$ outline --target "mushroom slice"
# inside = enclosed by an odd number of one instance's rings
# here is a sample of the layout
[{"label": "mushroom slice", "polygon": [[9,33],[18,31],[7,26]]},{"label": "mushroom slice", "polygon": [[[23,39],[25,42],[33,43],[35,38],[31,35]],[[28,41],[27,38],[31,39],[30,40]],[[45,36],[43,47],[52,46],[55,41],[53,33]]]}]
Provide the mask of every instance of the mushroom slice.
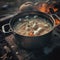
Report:
[{"label": "mushroom slice", "polygon": [[32,27],[33,29],[36,25],[36,24],[35,22]]},{"label": "mushroom slice", "polygon": [[41,32],[42,28],[43,27],[39,27],[35,32],[34,30],[34,35],[38,34],[40,30]]}]

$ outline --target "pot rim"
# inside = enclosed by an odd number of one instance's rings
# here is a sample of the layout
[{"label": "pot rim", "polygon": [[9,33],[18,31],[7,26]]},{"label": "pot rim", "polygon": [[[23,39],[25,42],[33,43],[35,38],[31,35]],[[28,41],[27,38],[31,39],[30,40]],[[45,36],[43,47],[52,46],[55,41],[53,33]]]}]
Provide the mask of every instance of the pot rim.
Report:
[{"label": "pot rim", "polygon": [[[23,12],[19,13],[12,18],[9,23],[10,28],[13,33],[16,34],[17,34],[24,37],[41,37],[45,35],[46,35],[54,30],[55,26],[55,21],[51,16],[51,15],[41,12],[37,11],[25,11],[27,12]],[[47,33],[40,36],[27,36],[21,35],[15,32],[12,27],[11,24],[12,20],[14,20],[14,18],[22,14],[27,13],[28,12],[36,13],[40,13],[44,14],[50,18],[52,19],[50,19],[53,24],[52,29],[48,32]]]}]

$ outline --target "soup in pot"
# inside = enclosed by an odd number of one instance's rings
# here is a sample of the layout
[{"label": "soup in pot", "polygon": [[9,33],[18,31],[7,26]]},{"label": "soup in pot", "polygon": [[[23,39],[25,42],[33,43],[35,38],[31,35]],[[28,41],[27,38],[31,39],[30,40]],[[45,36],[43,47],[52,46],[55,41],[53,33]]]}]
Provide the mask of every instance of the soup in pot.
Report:
[{"label": "soup in pot", "polygon": [[40,36],[46,34],[51,31],[52,26],[49,22],[49,21],[42,18],[28,18],[30,19],[25,18],[23,19],[18,19],[21,21],[19,22],[15,25],[14,30],[17,34],[25,36]]}]

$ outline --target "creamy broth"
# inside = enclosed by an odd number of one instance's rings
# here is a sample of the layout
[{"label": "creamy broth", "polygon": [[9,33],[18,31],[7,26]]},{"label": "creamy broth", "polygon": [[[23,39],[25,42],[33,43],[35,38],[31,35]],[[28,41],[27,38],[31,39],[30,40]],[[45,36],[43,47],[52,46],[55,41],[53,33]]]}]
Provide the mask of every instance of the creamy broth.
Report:
[{"label": "creamy broth", "polygon": [[14,30],[17,34],[25,36],[39,36],[43,35],[47,33],[51,30],[52,26],[49,22],[45,20],[41,20],[38,18],[36,19],[32,18],[29,20],[25,19],[23,23],[19,23],[15,26]]}]

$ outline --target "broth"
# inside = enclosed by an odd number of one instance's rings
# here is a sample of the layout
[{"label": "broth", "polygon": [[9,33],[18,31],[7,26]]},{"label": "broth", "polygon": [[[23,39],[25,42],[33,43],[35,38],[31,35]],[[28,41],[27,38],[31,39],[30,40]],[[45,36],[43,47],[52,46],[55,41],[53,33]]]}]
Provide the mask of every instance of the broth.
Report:
[{"label": "broth", "polygon": [[50,30],[51,32],[52,26],[49,22],[42,18],[35,18],[37,19],[33,18],[29,18],[31,19],[24,19],[23,18],[22,23],[17,23],[19,24],[15,25],[14,30],[17,34],[25,36],[40,36],[45,34],[49,32]]}]

